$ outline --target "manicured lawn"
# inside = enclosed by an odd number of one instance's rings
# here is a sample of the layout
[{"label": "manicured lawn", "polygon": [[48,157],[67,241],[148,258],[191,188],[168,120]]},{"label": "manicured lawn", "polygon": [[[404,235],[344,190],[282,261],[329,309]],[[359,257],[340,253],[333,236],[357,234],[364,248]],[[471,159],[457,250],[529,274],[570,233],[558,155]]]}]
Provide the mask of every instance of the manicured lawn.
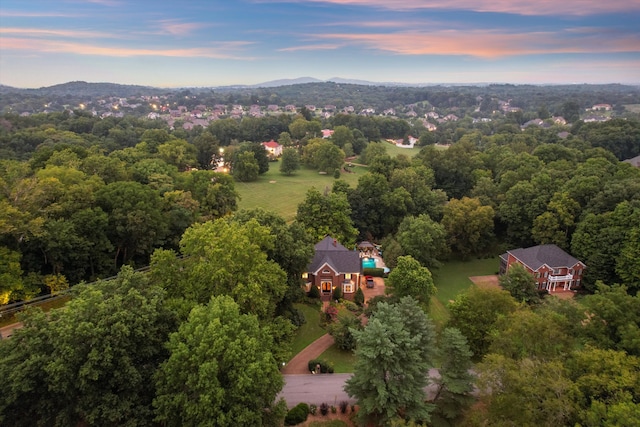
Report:
[{"label": "manicured lawn", "polygon": [[441,268],[432,270],[434,282],[438,290],[436,297],[445,307],[449,301],[454,300],[456,295],[470,287],[472,283],[469,277],[474,276],[480,276],[496,274],[499,267],[499,259],[497,257],[488,259],[475,259],[467,261],[453,261],[445,263]]},{"label": "manicured lawn", "polygon": [[324,360],[329,361],[333,364],[335,373],[352,373],[356,359],[355,355],[351,352],[340,350],[335,344],[321,354],[319,358]]},{"label": "manicured lawn", "polygon": [[400,154],[405,155],[409,157],[413,157],[419,153],[422,147],[406,148],[399,147],[393,144],[387,143],[385,141],[385,147],[387,148],[387,152],[391,157],[395,157]]},{"label": "manicured lawn", "polygon": [[305,317],[306,321],[296,332],[291,348],[291,356],[294,356],[314,341],[326,333],[326,330],[320,326],[320,311],[319,307],[314,307],[304,304],[295,304],[294,307],[302,311]]},{"label": "manicured lawn", "polygon": [[[314,187],[322,192],[326,187],[331,188],[335,180],[332,174],[320,175],[317,171],[305,168],[298,170],[294,175],[288,176],[279,173],[280,162],[271,162],[269,171],[259,177],[257,181],[248,183],[236,182],[235,186],[240,196],[238,204],[239,209],[253,209],[258,207],[277,213],[289,222],[293,220],[296,214],[298,205],[304,201],[308,189]],[[367,171],[367,167],[355,166],[352,169],[355,173],[342,173],[340,179],[346,181],[355,189],[358,178]]]},{"label": "manicured lawn", "polygon": [[430,303],[429,311],[429,315],[436,325],[439,328],[447,322],[450,316],[448,311],[445,305],[436,297],[432,297]]}]

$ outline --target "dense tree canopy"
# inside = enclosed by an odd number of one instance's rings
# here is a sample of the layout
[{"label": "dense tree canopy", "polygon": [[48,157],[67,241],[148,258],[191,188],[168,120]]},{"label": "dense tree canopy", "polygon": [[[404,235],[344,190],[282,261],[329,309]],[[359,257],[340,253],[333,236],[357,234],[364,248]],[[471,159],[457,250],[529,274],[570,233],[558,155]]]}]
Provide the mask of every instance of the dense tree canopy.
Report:
[{"label": "dense tree canopy", "polygon": [[179,330],[171,335],[168,345],[169,357],[161,366],[156,376],[157,396],[154,401],[158,420],[171,426],[194,425],[250,425],[255,426],[274,425],[272,420],[284,415],[283,406],[274,401],[284,382],[272,353],[273,343],[270,336],[260,325],[255,315],[241,313],[240,307],[228,296],[213,297],[206,306],[197,306],[192,310],[188,320],[180,326]]}]

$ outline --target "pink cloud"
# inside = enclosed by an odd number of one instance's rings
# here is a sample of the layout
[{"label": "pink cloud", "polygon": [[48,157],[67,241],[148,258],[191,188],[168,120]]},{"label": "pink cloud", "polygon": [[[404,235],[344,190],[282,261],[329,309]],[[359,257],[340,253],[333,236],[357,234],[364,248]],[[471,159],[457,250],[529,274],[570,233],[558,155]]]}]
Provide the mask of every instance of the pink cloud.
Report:
[{"label": "pink cloud", "polygon": [[0,34],[10,34],[26,36],[48,36],[46,37],[54,36],[70,38],[95,38],[114,37],[113,33],[98,32],[94,31],[72,30],[52,29],[30,28],[0,28]]},{"label": "pink cloud", "polygon": [[166,49],[140,48],[132,48],[113,46],[100,46],[78,43],[20,38],[2,37],[0,41],[0,49],[36,52],[43,53],[64,53],[82,55],[91,55],[117,57],[151,56],[172,57],[196,57],[222,59],[249,60],[254,58],[237,56],[237,51],[251,43],[242,41],[217,43],[217,47],[190,47]]},{"label": "pink cloud", "polygon": [[[522,15],[579,15],[577,16],[605,13],[626,12],[632,10],[640,10],[640,2],[633,0],[610,0],[606,1],[598,0],[568,0],[560,2],[553,0],[431,0],[398,0],[394,1],[382,0],[303,0],[324,3],[330,3],[340,5],[350,5],[398,10],[436,9],[449,10],[470,10],[478,12],[489,12],[508,13]],[[271,2],[274,0],[257,0],[261,2]],[[301,0],[290,0],[294,2],[300,2]]]},{"label": "pink cloud", "polygon": [[[612,38],[603,37],[597,34],[584,38],[572,37],[568,38],[566,33],[539,32],[535,33],[503,33],[492,31],[472,30],[468,31],[452,30],[444,30],[426,33],[418,32],[407,32],[391,34],[321,34],[314,37],[331,40],[338,40],[342,43],[404,55],[464,55],[487,58],[534,54],[616,52],[640,52],[640,36],[634,34]],[[296,50],[302,50],[301,46]]]},{"label": "pink cloud", "polygon": [[184,36],[189,34],[201,28],[208,26],[208,24],[191,22],[188,23],[184,22],[180,22],[176,20],[165,20],[157,22],[162,32],[175,36]]},{"label": "pink cloud", "polygon": [[286,48],[278,49],[278,51],[285,52],[305,51],[320,50],[334,50],[345,46],[345,44],[337,44],[313,44],[297,46],[290,47]]}]

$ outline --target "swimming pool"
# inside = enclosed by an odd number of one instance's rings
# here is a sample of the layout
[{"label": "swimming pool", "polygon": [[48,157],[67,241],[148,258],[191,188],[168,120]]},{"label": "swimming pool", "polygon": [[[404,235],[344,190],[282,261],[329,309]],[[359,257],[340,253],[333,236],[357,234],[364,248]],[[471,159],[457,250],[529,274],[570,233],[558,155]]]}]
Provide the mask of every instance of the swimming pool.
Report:
[{"label": "swimming pool", "polygon": [[363,269],[372,268],[376,268],[376,262],[374,258],[363,258],[362,261],[362,265]]}]

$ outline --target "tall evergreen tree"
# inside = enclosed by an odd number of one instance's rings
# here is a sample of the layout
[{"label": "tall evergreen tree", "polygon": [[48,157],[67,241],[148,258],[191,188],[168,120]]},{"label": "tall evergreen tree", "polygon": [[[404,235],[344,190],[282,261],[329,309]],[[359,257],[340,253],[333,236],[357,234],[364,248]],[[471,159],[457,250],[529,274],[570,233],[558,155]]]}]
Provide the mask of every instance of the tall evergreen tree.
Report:
[{"label": "tall evergreen tree", "polygon": [[433,365],[433,349],[435,338],[434,326],[412,297],[404,297],[397,304],[379,303],[372,317],[362,331],[352,330],[358,344],[356,352],[357,360],[353,376],[346,382],[345,391],[351,396],[357,398],[360,409],[357,414],[358,421],[362,424],[386,425],[396,418],[404,418],[408,420],[429,421],[433,405],[426,403],[425,388],[428,384],[428,371]]}]

